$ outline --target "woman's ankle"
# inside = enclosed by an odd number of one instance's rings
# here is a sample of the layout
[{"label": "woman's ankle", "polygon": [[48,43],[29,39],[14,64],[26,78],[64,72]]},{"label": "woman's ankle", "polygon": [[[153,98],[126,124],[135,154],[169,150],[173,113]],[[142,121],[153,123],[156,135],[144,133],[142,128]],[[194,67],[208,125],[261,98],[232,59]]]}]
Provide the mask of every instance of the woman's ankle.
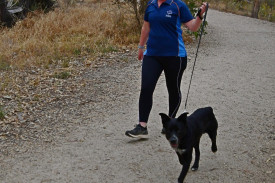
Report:
[{"label": "woman's ankle", "polygon": [[145,128],[147,127],[147,123],[145,122],[139,122],[140,125]]}]

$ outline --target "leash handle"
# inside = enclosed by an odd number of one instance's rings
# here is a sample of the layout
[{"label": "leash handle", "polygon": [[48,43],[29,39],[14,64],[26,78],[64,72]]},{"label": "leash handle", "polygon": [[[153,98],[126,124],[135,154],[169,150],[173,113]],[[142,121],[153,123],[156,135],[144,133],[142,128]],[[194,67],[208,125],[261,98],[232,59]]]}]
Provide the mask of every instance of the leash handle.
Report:
[{"label": "leash handle", "polygon": [[206,2],[206,9],[204,17],[204,22],[202,23],[205,23],[205,21],[207,14],[209,6],[208,2],[207,4]]},{"label": "leash handle", "polygon": [[207,12],[208,12],[208,8],[209,6],[207,2],[206,4],[206,9],[203,22],[202,25],[201,31],[198,44],[196,53],[195,60],[193,66],[192,73],[191,71],[191,76],[188,89],[187,96],[186,98],[184,111],[188,111],[186,110],[187,106],[187,103],[190,89],[193,76],[193,74],[197,58],[199,48],[201,40],[201,39],[203,32],[206,20]]}]

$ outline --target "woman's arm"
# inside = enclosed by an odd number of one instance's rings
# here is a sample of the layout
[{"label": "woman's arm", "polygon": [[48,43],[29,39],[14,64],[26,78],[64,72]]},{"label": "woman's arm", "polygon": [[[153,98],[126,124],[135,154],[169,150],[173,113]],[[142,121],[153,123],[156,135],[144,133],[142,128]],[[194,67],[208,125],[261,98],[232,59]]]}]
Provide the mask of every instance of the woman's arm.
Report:
[{"label": "woman's arm", "polygon": [[143,45],[147,44],[146,43],[148,39],[150,30],[150,23],[146,21],[144,21],[141,31],[141,33],[139,45],[140,49],[139,47],[138,58],[140,60],[144,59],[143,58],[143,54],[144,48],[140,48],[145,46]]},{"label": "woman's arm", "polygon": [[[198,16],[194,19],[193,19],[188,22],[184,24],[190,31],[195,32],[198,30],[201,24],[202,21]],[[203,17],[203,15],[206,10],[206,4],[208,4],[204,2],[202,6],[200,8],[201,10],[200,17]]]}]

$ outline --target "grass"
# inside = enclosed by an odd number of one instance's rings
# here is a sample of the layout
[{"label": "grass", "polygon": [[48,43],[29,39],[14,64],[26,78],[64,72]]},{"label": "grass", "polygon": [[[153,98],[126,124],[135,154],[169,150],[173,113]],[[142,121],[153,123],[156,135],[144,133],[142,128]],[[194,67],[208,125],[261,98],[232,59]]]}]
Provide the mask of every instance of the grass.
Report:
[{"label": "grass", "polygon": [[4,58],[0,56],[0,71],[7,70],[10,68],[10,63],[6,60],[8,59],[4,59]]},{"label": "grass", "polygon": [[[209,3],[211,8],[219,10],[219,11],[228,12],[240,15],[247,16],[251,17],[251,15],[253,4],[251,0],[251,2],[243,0],[208,0]],[[275,22],[275,9],[270,7],[266,1],[263,1],[263,3],[261,5],[259,13],[259,19],[266,20],[273,22]]]},{"label": "grass", "polygon": [[[51,64],[62,63],[61,67],[69,67],[69,58],[85,56],[85,58],[92,60],[99,55],[111,52],[116,52],[123,46],[135,48],[139,41],[140,30],[133,14],[126,8],[119,8],[111,3],[111,0],[86,0],[84,5],[67,7],[65,8],[58,8],[46,14],[41,11],[36,11],[29,14],[27,18],[18,22],[12,29],[0,28],[0,70],[7,70],[11,68],[15,69],[19,68],[40,67],[48,68]],[[251,12],[251,3],[246,2],[238,3],[240,1],[222,0],[209,0],[211,8],[220,9],[218,10],[233,12],[244,15],[249,15]],[[275,15],[274,11],[270,14],[267,6],[263,6],[260,12],[260,16],[268,16],[275,19]],[[188,34],[184,31],[184,41],[191,42],[192,40]]]},{"label": "grass", "polygon": [[2,92],[6,90],[6,89],[10,87],[11,83],[13,83],[13,77],[11,76],[7,76],[4,74],[2,74],[4,75],[0,74],[0,81],[1,79],[0,86],[0,94],[2,94]]},{"label": "grass", "polygon": [[62,71],[64,72],[56,73],[54,74],[53,77],[59,79],[67,79],[72,75],[68,72],[66,71]]},{"label": "grass", "polygon": [[[65,8],[58,8],[53,11],[46,14],[37,11],[31,13],[24,21],[17,22],[16,26],[11,29],[1,29],[0,32],[0,61],[0,69],[5,69],[11,66],[14,68],[24,68],[34,66],[40,67],[49,64],[55,63],[54,60],[60,60],[72,57],[85,55],[92,59],[100,53],[116,52],[123,45],[136,45],[139,40],[139,34],[140,30],[135,29],[136,25],[132,15],[121,10],[116,9],[116,6],[110,3],[98,4],[92,4],[85,6],[80,6]],[[2,58],[10,62],[4,62]]]}]

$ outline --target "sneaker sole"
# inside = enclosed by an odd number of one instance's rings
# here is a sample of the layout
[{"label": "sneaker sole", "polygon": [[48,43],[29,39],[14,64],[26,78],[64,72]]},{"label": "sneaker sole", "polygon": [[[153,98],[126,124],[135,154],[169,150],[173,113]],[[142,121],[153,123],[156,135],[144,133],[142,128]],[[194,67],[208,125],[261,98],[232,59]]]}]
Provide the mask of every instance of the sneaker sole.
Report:
[{"label": "sneaker sole", "polygon": [[128,133],[126,133],[126,136],[134,138],[140,138],[144,139],[148,138],[148,135],[135,135]]}]

